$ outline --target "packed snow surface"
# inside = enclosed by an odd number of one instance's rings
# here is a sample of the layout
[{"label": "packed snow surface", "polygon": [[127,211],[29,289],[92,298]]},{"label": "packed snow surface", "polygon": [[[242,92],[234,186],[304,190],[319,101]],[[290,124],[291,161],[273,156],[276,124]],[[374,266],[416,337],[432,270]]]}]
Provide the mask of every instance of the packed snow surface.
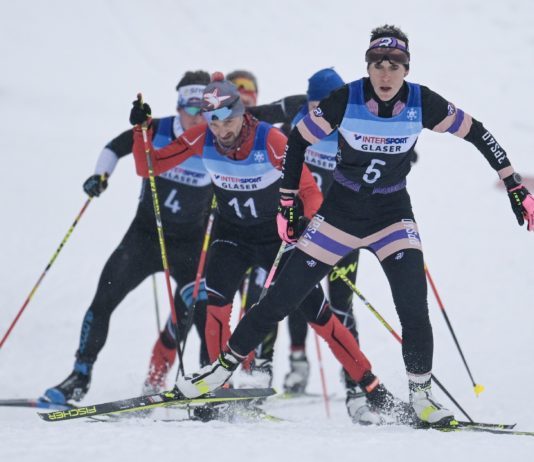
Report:
[{"label": "packed snow surface", "polygon": [[[311,73],[332,65],[348,81],[361,77],[366,71],[363,58],[371,28],[386,23],[399,25],[409,34],[412,58],[409,80],[427,85],[485,124],[508,153],[517,171],[534,177],[531,141],[534,123],[527,110],[534,105],[531,83],[534,67],[534,4],[527,0],[492,2],[473,0],[378,2],[295,0],[262,2],[169,0],[17,1],[2,0],[0,20],[0,97],[1,215],[0,330],[2,337],[87,199],[80,185],[92,173],[99,152],[110,139],[127,128],[130,104],[140,90],[158,117],[175,111],[175,84],[186,70],[230,71],[238,67],[252,70],[258,76],[261,103],[304,92]],[[487,389],[477,398],[432,293],[429,302],[435,337],[434,373],[475,420],[516,423],[519,429],[534,430],[532,340],[534,285],[532,266],[534,236],[517,226],[504,190],[498,188],[496,174],[473,146],[448,134],[423,133],[418,144],[419,160],[409,178],[409,187],[429,267],[476,381]],[[332,411],[327,419],[322,400],[267,403],[267,410],[288,420],[282,423],[164,422],[159,418],[173,418],[171,411],[160,411],[154,419],[99,423],[82,420],[62,423],[44,423],[32,409],[0,408],[0,461],[192,460],[237,461],[447,461],[451,460],[530,462],[534,450],[534,438],[471,433],[444,433],[395,427],[363,428],[352,424],[346,414],[338,365],[323,342],[322,351]],[[0,399],[37,397],[48,387],[61,382],[71,370],[83,315],[91,300],[103,265],[134,217],[140,183],[131,157],[121,160],[104,195],[92,201],[0,352]],[[152,285],[149,279],[127,297],[113,315],[109,337],[94,369],[92,387],[82,404],[90,404],[139,395],[156,334]],[[354,305],[359,322],[362,346],[383,382],[400,397],[407,399],[407,384],[398,343],[357,299]],[[387,283],[374,256],[363,252],[357,286],[395,329],[400,330]],[[287,326],[281,325],[275,360],[275,384],[279,389],[289,366]],[[314,341],[310,335],[307,356],[313,361],[309,392],[321,393]],[[186,354],[186,371],[195,370],[198,342],[193,333]],[[157,276],[162,317],[168,312],[162,275]],[[454,405],[434,386],[436,397],[454,409]]]}]

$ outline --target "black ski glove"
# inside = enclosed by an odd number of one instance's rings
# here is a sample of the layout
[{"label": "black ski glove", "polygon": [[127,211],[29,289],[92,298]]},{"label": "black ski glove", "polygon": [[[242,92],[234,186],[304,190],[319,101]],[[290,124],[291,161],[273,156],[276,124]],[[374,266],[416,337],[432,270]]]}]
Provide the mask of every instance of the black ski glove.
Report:
[{"label": "black ski glove", "polygon": [[520,226],[522,226],[527,220],[527,227],[528,231],[534,231],[534,197],[529,193],[528,189],[521,184],[522,179],[518,174],[514,173],[514,174],[504,179],[503,181],[506,187],[511,204],[512,209]]},{"label": "black ski glove", "polygon": [[151,116],[151,110],[150,106],[146,103],[142,103],[138,100],[133,101],[129,120],[132,125],[136,125],[145,123]]},{"label": "black ski glove", "polygon": [[91,176],[84,182],[83,187],[84,190],[89,197],[97,197],[106,189],[108,185],[107,180],[108,176],[104,174],[105,175],[98,175],[96,174]]}]

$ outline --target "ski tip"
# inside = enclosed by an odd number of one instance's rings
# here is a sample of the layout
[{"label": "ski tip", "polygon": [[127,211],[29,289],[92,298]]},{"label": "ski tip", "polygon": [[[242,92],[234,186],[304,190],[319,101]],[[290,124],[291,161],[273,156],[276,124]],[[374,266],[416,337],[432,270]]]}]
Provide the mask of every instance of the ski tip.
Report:
[{"label": "ski tip", "polygon": [[475,384],[474,389],[475,394],[477,398],[485,389],[485,387],[483,385],[479,384]]}]

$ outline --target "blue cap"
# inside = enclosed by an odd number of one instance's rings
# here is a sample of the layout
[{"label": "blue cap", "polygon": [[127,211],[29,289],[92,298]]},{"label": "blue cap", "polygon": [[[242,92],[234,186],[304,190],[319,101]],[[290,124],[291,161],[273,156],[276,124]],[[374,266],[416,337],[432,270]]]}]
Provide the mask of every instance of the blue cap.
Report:
[{"label": "blue cap", "polygon": [[333,68],[325,68],[312,75],[308,80],[308,86],[307,95],[309,101],[319,101],[323,99],[336,89],[344,85],[344,81]]}]

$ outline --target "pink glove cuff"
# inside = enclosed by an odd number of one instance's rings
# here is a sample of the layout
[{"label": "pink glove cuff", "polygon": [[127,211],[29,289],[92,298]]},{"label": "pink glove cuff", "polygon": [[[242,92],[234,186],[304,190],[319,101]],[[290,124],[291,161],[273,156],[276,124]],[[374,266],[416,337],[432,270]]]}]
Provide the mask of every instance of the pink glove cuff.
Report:
[{"label": "pink glove cuff", "polygon": [[521,204],[524,210],[523,214],[527,223],[527,227],[528,231],[534,231],[534,197],[530,194],[528,194]]},{"label": "pink glove cuff", "polygon": [[289,236],[287,232],[288,230],[288,220],[282,216],[283,215],[279,213],[276,218],[278,233],[281,240],[288,243],[293,243],[297,241],[298,240],[294,238]]},{"label": "pink glove cuff", "polygon": [[285,207],[289,207],[294,205],[294,199],[280,199],[280,205]]}]

